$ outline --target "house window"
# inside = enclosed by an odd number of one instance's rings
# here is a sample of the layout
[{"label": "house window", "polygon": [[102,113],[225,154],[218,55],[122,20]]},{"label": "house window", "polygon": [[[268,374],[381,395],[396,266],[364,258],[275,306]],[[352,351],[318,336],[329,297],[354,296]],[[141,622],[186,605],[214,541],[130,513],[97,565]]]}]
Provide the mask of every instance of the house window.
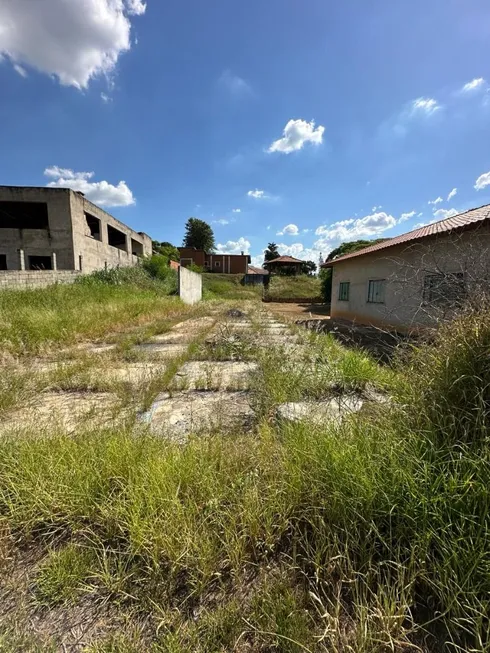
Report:
[{"label": "house window", "polygon": [[424,277],[423,297],[425,303],[455,303],[459,302],[465,298],[466,292],[463,272],[455,272],[457,273],[437,274],[431,274]]},{"label": "house window", "polygon": [[385,299],[385,279],[380,279],[378,280],[369,280],[368,287],[368,303],[384,303]]},{"label": "house window", "polygon": [[341,301],[349,301],[350,282],[340,282],[339,286],[339,290],[338,299]]},{"label": "house window", "polygon": [[219,267],[221,266],[221,262],[220,261],[216,261],[215,263],[215,267]]},{"label": "house window", "polygon": [[7,257],[5,254],[1,254],[0,257],[0,270],[7,270]]}]

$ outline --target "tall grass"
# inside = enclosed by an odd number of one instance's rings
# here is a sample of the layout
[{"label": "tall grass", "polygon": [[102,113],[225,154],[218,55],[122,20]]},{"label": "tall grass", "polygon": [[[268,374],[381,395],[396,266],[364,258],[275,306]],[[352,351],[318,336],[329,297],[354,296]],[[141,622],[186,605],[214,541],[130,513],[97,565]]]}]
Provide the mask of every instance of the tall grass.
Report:
[{"label": "tall grass", "polygon": [[178,299],[168,296],[173,290],[175,282],[171,276],[163,282],[153,279],[141,268],[101,271],[83,277],[74,285],[55,285],[42,289],[20,290],[7,290],[0,292],[0,348],[14,353],[33,352],[54,344],[70,344],[80,337],[96,338],[111,330],[128,324],[144,321],[164,311],[171,311],[178,307]]},{"label": "tall grass", "polygon": [[272,275],[268,290],[268,294],[273,297],[282,298],[315,298],[321,296],[321,282],[319,278],[315,276],[302,275],[296,276],[288,276]]},{"label": "tall grass", "polygon": [[[44,602],[56,589],[56,597],[96,588],[100,595],[129,600],[136,611],[159,614],[155,651],[219,651],[246,650],[269,651],[488,651],[490,646],[490,516],[488,412],[488,314],[463,318],[432,344],[416,349],[400,368],[392,403],[381,406],[377,412],[349,417],[339,426],[306,424],[280,425],[264,420],[256,433],[216,434],[192,440],[185,448],[147,435],[107,430],[71,438],[55,434],[50,439],[5,441],[0,444],[0,511],[18,539],[52,543],[55,548],[71,547],[44,568],[38,584]],[[368,365],[362,374],[372,381],[373,373]]]},{"label": "tall grass", "polygon": [[205,299],[245,300],[254,300],[262,298],[263,286],[242,285],[243,275],[239,274],[234,275],[228,274],[203,273],[203,295]]}]

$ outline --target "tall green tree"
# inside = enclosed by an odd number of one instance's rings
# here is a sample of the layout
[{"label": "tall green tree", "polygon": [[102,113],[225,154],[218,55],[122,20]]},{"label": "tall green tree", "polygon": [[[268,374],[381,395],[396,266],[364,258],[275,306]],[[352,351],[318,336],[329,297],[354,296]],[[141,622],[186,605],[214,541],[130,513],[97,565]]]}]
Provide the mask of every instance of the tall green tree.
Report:
[{"label": "tall green tree", "polygon": [[278,244],[271,242],[273,243],[269,243],[267,248],[264,252],[264,260],[265,262],[273,260],[281,255],[280,254],[278,250],[277,245]]},{"label": "tall green tree", "polygon": [[185,234],[183,242],[183,247],[194,247],[197,249],[202,249],[208,252],[212,252],[215,248],[215,240],[213,231],[210,225],[204,221],[197,218],[192,217],[187,220],[185,228]]},{"label": "tall green tree", "polygon": [[180,259],[180,255],[179,250],[175,246],[170,243],[166,241],[159,242],[157,241],[152,241],[153,251],[161,255],[166,257],[170,260],[177,261],[177,263]]},{"label": "tall green tree", "polygon": [[301,274],[305,274],[309,276],[313,276],[315,274],[317,267],[316,263],[312,261],[304,261],[301,266]]},{"label": "tall green tree", "polygon": [[329,262],[333,260],[338,257],[358,251],[366,247],[382,242],[388,239],[382,238],[371,240],[362,240],[362,239],[354,241],[341,243],[338,247],[332,250],[327,257],[325,262]]}]

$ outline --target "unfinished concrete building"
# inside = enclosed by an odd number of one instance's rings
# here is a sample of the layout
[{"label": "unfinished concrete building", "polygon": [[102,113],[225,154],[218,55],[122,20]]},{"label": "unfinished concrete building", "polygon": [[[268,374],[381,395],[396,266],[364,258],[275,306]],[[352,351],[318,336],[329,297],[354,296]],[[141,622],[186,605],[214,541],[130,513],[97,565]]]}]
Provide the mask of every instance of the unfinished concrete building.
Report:
[{"label": "unfinished concrete building", "polygon": [[26,271],[31,270],[69,270],[87,273],[100,269],[118,266],[129,266],[137,264],[140,258],[152,254],[152,243],[150,237],[143,233],[134,231],[85,198],[82,193],[62,188],[0,186],[0,270]]}]

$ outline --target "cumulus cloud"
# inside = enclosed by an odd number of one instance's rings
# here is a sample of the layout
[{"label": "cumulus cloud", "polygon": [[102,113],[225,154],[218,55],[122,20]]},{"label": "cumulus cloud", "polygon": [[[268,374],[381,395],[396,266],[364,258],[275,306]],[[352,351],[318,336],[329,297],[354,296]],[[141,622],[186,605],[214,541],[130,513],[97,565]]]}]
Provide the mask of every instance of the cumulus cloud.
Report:
[{"label": "cumulus cloud", "polygon": [[140,0],[86,0],[82,3],[64,0],[3,0],[0,4],[0,61],[3,55],[15,66],[30,66],[43,73],[56,77],[62,85],[71,86],[81,89],[87,88],[91,79],[100,75],[110,75],[114,70],[120,56],[131,48],[131,16],[143,15],[147,5]]},{"label": "cumulus cloud", "polygon": [[252,93],[252,88],[244,79],[228,70],[225,70],[218,80],[218,84],[227,90],[232,95],[236,97],[241,97],[253,94]]},{"label": "cumulus cloud", "polygon": [[120,181],[116,186],[111,184],[106,181],[91,181],[94,176],[94,172],[76,172],[70,169],[61,168],[57,166],[45,168],[44,175],[53,179],[46,186],[56,188],[70,188],[76,191],[81,191],[91,201],[98,205],[108,207],[127,206],[135,204],[135,199],[132,192],[124,181]]},{"label": "cumulus cloud", "polygon": [[411,212],[402,213],[398,221],[400,223],[406,221],[410,219],[416,215],[416,213],[415,211],[411,211]]},{"label": "cumulus cloud", "polygon": [[255,199],[264,199],[267,197],[264,190],[254,189],[256,190],[249,190],[246,195]]},{"label": "cumulus cloud", "polygon": [[293,236],[298,235],[299,231],[299,228],[294,224],[287,224],[282,230],[277,232],[276,235],[289,235]]},{"label": "cumulus cloud", "polygon": [[315,121],[308,122],[300,119],[295,120],[290,120],[286,125],[283,131],[283,137],[273,142],[267,151],[270,153],[279,152],[287,154],[302,149],[305,143],[309,142],[315,145],[320,145],[323,141],[323,135],[325,128],[320,125],[315,129]]},{"label": "cumulus cloud", "polygon": [[458,215],[459,212],[456,209],[452,208],[448,209],[444,209],[440,208],[442,209],[435,210],[433,214],[434,217],[436,221],[445,219]]},{"label": "cumulus cloud", "polygon": [[479,176],[475,183],[474,188],[477,190],[481,190],[490,185],[490,171],[488,172],[483,174]]},{"label": "cumulus cloud", "polygon": [[428,202],[429,205],[436,205],[444,201],[442,197],[438,196],[435,200],[429,201]]},{"label": "cumulus cloud", "polygon": [[485,79],[483,78],[476,78],[467,83],[462,87],[461,92],[466,93],[474,91],[482,88],[485,84]]},{"label": "cumulus cloud", "polygon": [[420,97],[412,102],[411,107],[411,113],[413,116],[420,115],[430,115],[436,112],[441,108],[435,99],[431,98],[426,98]]},{"label": "cumulus cloud", "polygon": [[322,240],[315,243],[315,246],[323,250],[331,242],[335,242],[377,235],[393,227],[397,224],[397,220],[391,215],[384,212],[380,212],[357,219],[349,219],[341,221],[325,226],[321,226],[315,231],[316,235],[322,236]]},{"label": "cumulus cloud", "polygon": [[447,201],[449,201],[457,194],[458,190],[457,188],[453,188],[450,192],[447,197]]},{"label": "cumulus cloud", "polygon": [[219,244],[215,247],[217,252],[223,254],[240,254],[242,251],[248,255],[251,244],[245,237],[241,237],[236,241],[230,240],[223,244]]},{"label": "cumulus cloud", "polygon": [[241,209],[240,208],[236,208],[231,210],[233,211],[231,212],[236,213],[241,213]]}]

